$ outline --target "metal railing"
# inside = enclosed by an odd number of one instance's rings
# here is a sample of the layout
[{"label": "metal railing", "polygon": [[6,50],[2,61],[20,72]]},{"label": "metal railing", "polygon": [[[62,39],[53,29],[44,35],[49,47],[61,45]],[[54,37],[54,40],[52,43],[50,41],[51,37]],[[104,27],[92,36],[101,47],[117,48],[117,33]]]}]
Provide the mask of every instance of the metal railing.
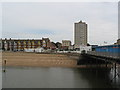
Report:
[{"label": "metal railing", "polygon": [[120,53],[116,53],[104,52],[100,52],[92,51],[88,51],[87,54],[92,55],[99,56],[103,57],[116,59],[120,59]]}]

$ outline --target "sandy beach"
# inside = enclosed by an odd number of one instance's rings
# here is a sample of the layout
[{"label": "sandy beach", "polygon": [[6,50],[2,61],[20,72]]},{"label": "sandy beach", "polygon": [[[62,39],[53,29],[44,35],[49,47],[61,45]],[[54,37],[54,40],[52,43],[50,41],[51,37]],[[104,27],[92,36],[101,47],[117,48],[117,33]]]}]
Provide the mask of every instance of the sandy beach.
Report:
[{"label": "sandy beach", "polygon": [[6,61],[6,66],[43,66],[47,67],[56,66],[60,67],[58,66],[63,67],[76,67],[77,65],[77,60],[68,56],[69,55],[59,54],[47,54],[33,53],[17,52],[2,52],[2,65],[5,65],[4,62],[5,59]]},{"label": "sandy beach", "polygon": [[[78,67],[82,68],[91,67],[91,65],[77,65],[77,61],[79,58],[79,56],[78,55],[64,54],[48,54],[34,53],[18,52],[3,52],[1,53],[0,62],[1,67],[3,65],[4,67],[5,63],[4,65],[4,60],[6,60],[6,66],[23,66],[28,67],[26,66],[33,67],[76,67],[80,68]],[[102,67],[106,67],[106,66],[104,63],[103,65],[99,65]],[[96,67],[98,65],[92,65],[92,67]],[[108,67],[112,67],[111,63],[109,66],[108,64]],[[120,67],[119,63],[117,66]]]}]

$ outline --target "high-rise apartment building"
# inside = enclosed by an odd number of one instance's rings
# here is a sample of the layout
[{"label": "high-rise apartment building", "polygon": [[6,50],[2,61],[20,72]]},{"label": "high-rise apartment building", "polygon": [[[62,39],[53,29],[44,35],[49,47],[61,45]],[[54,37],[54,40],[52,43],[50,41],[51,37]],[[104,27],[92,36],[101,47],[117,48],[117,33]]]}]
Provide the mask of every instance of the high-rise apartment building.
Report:
[{"label": "high-rise apartment building", "polygon": [[87,24],[84,22],[80,21],[80,22],[74,24],[74,38],[75,48],[79,48],[81,46],[87,46]]}]

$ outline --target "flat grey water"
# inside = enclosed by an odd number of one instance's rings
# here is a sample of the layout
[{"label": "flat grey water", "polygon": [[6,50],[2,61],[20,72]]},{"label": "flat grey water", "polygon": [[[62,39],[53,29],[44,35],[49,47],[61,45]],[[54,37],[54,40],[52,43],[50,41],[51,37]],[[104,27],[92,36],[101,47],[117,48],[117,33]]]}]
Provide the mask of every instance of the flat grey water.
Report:
[{"label": "flat grey water", "polygon": [[[113,76],[113,72],[115,72],[110,69],[106,68],[71,68],[53,67],[45,67],[47,68],[39,67],[7,67],[6,69],[6,73],[2,73],[2,76],[3,88],[104,88],[119,87],[120,85],[120,79],[118,76],[116,81],[116,79],[114,79],[112,80]],[[110,81],[111,79],[112,81]]]}]

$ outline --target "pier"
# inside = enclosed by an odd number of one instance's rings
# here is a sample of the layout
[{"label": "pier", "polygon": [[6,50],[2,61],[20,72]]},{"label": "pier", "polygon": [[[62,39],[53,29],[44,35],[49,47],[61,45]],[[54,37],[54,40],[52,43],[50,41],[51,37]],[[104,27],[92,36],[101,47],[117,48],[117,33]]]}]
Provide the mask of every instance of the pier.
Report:
[{"label": "pier", "polygon": [[102,52],[90,51],[91,52],[87,52],[87,53],[83,55],[86,56],[96,59],[102,60],[108,62],[115,63],[119,63],[120,65],[120,53],[116,53]]},{"label": "pier", "polygon": [[[86,54],[85,52],[81,53],[81,54],[84,60],[84,58],[89,58],[87,59],[89,64],[89,62],[94,62],[95,60],[96,64],[100,64],[97,62],[101,61],[99,62],[108,63],[116,63],[120,64],[120,45],[107,45],[105,46],[99,46],[95,48],[95,51],[88,51]],[[80,59],[78,62],[79,64]]]}]

